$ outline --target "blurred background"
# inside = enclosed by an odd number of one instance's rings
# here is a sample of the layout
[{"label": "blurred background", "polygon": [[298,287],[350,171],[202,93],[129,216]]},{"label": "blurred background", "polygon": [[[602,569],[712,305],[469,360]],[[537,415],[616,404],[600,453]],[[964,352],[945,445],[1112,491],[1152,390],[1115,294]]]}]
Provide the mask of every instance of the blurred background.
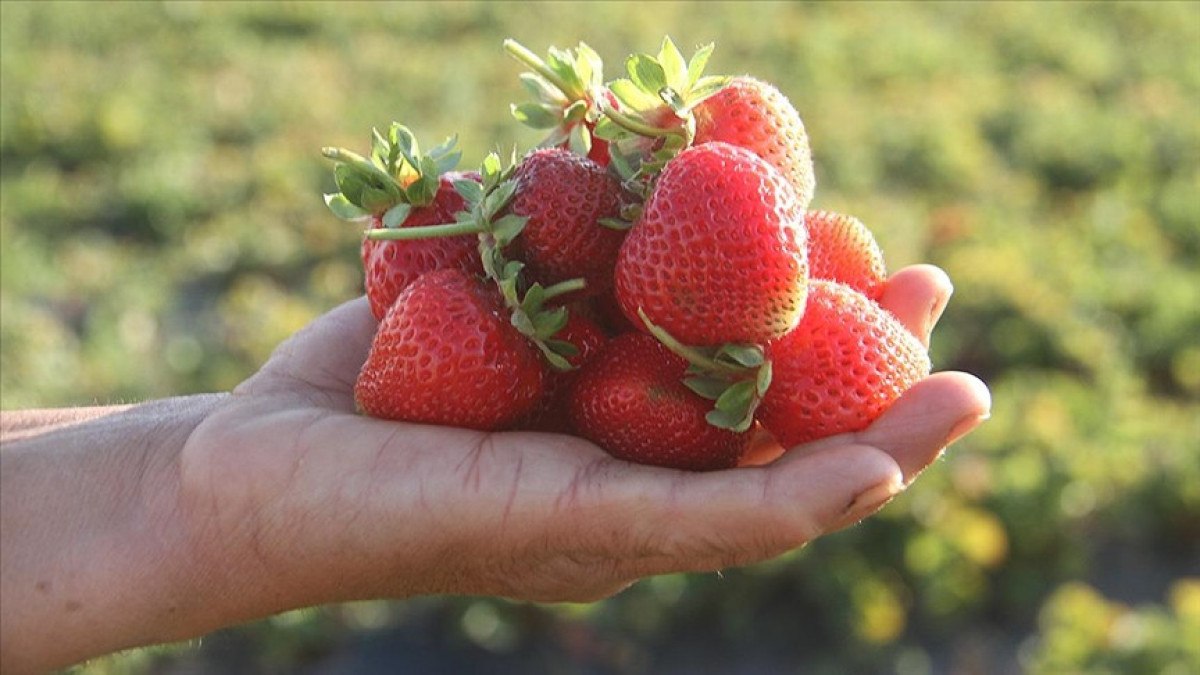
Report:
[{"label": "blurred background", "polygon": [[254,370],[282,338],[360,290],[358,230],[327,213],[320,194],[333,188],[323,144],[367,150],[370,128],[402,120],[429,144],[457,132],[470,165],[494,148],[529,147],[538,137],[509,119],[507,104],[525,97],[500,40],[513,36],[537,52],[587,41],[617,76],[628,53],[655,50],[666,32],[685,47],[716,41],[710,72],[749,73],[776,83],[800,110],[811,136],[819,183],[814,207],[850,212],[875,230],[892,269],[926,260],[948,269],[957,291],[931,348],[936,367],[975,372],[994,389],[994,417],[876,518],[768,563],[718,574],[655,577],[606,602],[547,607],[471,597],[363,603],[294,612],[187,643],[120,654],[79,667],[78,673],[1008,673],[1200,673],[1200,245],[1200,5],[1185,3],[800,4],[42,3],[0,3],[0,188],[0,386],[3,408],[103,403],[229,389]]}]

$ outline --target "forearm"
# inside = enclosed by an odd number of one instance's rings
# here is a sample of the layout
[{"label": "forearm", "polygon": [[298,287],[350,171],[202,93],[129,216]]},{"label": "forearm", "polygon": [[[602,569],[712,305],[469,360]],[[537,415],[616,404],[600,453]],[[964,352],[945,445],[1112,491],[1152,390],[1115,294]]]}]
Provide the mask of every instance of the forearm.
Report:
[{"label": "forearm", "polygon": [[130,646],[186,637],[190,603],[199,602],[190,588],[195,572],[189,559],[194,542],[179,509],[179,454],[193,428],[223,400],[220,395],[172,399],[133,406],[5,414],[0,425],[0,541],[0,587],[4,599],[0,611],[0,671],[15,673],[45,670]]}]

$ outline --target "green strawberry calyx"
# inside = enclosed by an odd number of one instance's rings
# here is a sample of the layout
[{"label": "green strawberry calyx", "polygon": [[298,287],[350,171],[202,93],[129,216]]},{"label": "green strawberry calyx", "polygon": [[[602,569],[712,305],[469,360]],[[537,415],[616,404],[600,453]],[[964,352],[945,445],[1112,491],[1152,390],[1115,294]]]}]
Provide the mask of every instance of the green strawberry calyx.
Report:
[{"label": "green strawberry calyx", "polygon": [[713,347],[693,347],[682,344],[664,329],[651,322],[640,307],[637,314],[651,334],[669,350],[687,361],[689,365],[683,384],[701,397],[714,401],[714,407],[705,417],[712,426],[737,432],[747,431],[753,423],[755,413],[770,385],[772,376],[772,365],[761,346],[752,344],[731,343]]},{"label": "green strawberry calyx", "polygon": [[442,175],[454,169],[461,157],[461,152],[455,149],[457,140],[454,136],[423,154],[415,137],[408,128],[394,121],[385,135],[374,129],[370,157],[364,157],[344,148],[324,147],[321,154],[335,162],[334,179],[339,191],[324,195],[325,203],[336,216],[344,220],[359,221],[372,216],[381,216],[386,227],[397,227],[406,220],[412,208],[430,204],[436,196]]},{"label": "green strawberry calyx", "polygon": [[525,265],[521,261],[508,259],[503,252],[522,232],[529,218],[506,212],[517,188],[517,183],[511,178],[517,162],[515,154],[505,168],[496,153],[491,153],[484,160],[480,169],[480,182],[465,177],[453,182],[454,189],[464,198],[465,206],[456,216],[455,223],[417,227],[399,227],[386,224],[385,228],[367,230],[365,237],[374,240],[407,240],[477,233],[484,274],[496,285],[511,316],[511,324],[538,348],[553,368],[564,371],[574,369],[566,359],[579,352],[574,345],[554,337],[568,321],[568,310],[563,306],[551,307],[546,304],[555,297],[583,289],[586,282],[581,278],[570,279],[545,287],[538,283],[525,286],[521,273]]},{"label": "green strawberry calyx", "polygon": [[711,43],[700,47],[688,61],[669,37],[665,37],[657,55],[642,53],[631,55],[625,63],[628,76],[608,83],[608,88],[621,104],[619,109],[605,100],[597,101],[604,116],[596,125],[594,132],[597,137],[609,141],[613,162],[624,178],[629,179],[641,175],[654,175],[677,154],[691,145],[695,135],[694,108],[727,85],[731,78],[720,76],[703,76],[703,70],[714,48]]},{"label": "green strawberry calyx", "polygon": [[531,70],[518,76],[523,86],[532,97],[532,101],[510,105],[512,116],[524,125],[537,129],[550,129],[549,135],[540,143],[541,147],[566,147],[577,154],[585,156],[591,151],[593,140],[591,129],[601,117],[599,102],[607,98],[603,80],[603,63],[598,54],[582,41],[573,51],[550,47],[545,61],[515,40],[508,39],[503,42],[504,51]]}]

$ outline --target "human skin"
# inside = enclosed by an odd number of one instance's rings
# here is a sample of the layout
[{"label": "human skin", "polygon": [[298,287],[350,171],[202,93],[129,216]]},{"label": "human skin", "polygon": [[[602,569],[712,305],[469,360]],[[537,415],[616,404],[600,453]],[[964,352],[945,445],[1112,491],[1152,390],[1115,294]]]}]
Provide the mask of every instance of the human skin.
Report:
[{"label": "human skin", "polygon": [[[184,397],[124,406],[0,413],[0,670],[6,673],[38,672],[129,647],[181,640],[286,610],[334,602],[448,593],[498,596],[531,601],[590,601],[610,596],[643,577],[671,572],[707,572],[769,559],[871,515],[903,489],[952,442],[986,419],[991,402],[985,385],[966,373],[938,372],[912,388],[870,428],[793,448],[759,447],[751,466],[700,474],[625,463],[578,437],[528,432],[490,433],[377,420],[355,414],[351,390],[377,325],[362,297],[323,315],[279,347],[262,369],[229,393]],[[915,265],[891,277],[881,301],[925,342],[951,294],[950,282],[938,268]]]}]

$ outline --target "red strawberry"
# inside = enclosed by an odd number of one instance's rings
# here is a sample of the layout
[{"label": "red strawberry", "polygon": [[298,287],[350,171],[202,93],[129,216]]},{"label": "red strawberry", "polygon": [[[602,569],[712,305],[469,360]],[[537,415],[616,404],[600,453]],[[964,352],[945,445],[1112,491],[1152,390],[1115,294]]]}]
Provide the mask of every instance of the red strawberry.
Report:
[{"label": "red strawberry", "polygon": [[681,384],[688,363],[669,351],[648,334],[628,333],[609,341],[593,359],[580,370],[571,392],[570,416],[577,433],[599,445],[615,457],[634,462],[691,470],[715,470],[734,466],[746,448],[750,435],[716,428],[708,423],[705,416],[713,405]]},{"label": "red strawberry", "polygon": [[[373,313],[377,319],[382,319],[402,290],[422,274],[439,269],[454,268],[473,273],[480,269],[480,262],[477,235],[467,234],[458,236],[400,241],[379,241],[364,239],[361,252],[365,273],[365,288]],[[437,193],[432,202],[427,205],[414,208],[399,226],[403,228],[441,224],[454,222],[456,214],[464,208],[464,200],[453,187],[453,181],[466,178],[478,181],[478,175],[452,172],[441,177]],[[371,216],[371,229],[384,228],[381,215]]]},{"label": "red strawberry", "polygon": [[637,312],[644,311],[649,320],[684,344],[700,346],[734,342],[760,343],[783,335],[795,326],[804,310],[808,275],[803,210],[791,186],[778,171],[748,150],[720,142],[691,147],[669,163],[659,178],[638,223],[631,229],[621,249],[615,271],[616,295],[625,314],[637,325],[643,325]]},{"label": "red strawberry", "polygon": [[[568,395],[579,370],[561,371],[549,370],[542,399],[532,413],[517,425],[522,429],[562,433],[571,433],[568,406]],[[569,364],[577,369],[587,363],[602,347],[608,338],[594,321],[572,308],[567,323],[554,335],[554,339],[571,344],[578,351],[572,356],[566,357]]]},{"label": "red strawberry", "polygon": [[721,141],[749,149],[781,171],[794,188],[802,204],[806,207],[816,191],[813,164],[807,135],[800,116],[787,98],[773,85],[747,76],[733,77],[726,86],[694,107],[696,144]]},{"label": "red strawberry", "polygon": [[870,230],[859,220],[851,216],[825,211],[810,211],[805,216],[808,238],[808,255],[811,278],[837,281],[848,285],[874,300],[878,300],[883,290],[883,284],[886,279],[886,271],[882,253]]},{"label": "red strawberry", "polygon": [[810,285],[806,312],[796,329],[767,345],[766,354],[773,363],[773,380],[758,409],[757,419],[786,447],[840,433],[862,430],[878,417],[907,389],[930,373],[930,364],[925,347],[890,313],[860,293],[841,283],[813,280]]},{"label": "red strawberry", "polygon": [[457,269],[444,269],[422,275],[404,290],[382,320],[368,356],[355,385],[355,399],[360,410],[375,417],[488,430],[506,428],[531,411],[542,395],[545,367],[537,348],[512,326],[495,289]]},{"label": "red strawberry", "polygon": [[511,213],[528,219],[516,243],[531,278],[548,286],[568,279],[582,277],[586,283],[584,295],[596,295],[611,287],[612,270],[625,233],[602,224],[600,220],[619,217],[622,195],[621,184],[594,161],[559,148],[547,148],[534,151],[525,157],[516,168],[512,178],[518,187],[508,207]]},{"label": "red strawberry", "polygon": [[616,99],[603,85],[602,61],[596,52],[582,42],[575,51],[550,48],[546,62],[512,39],[503,42],[508,53],[533,71],[521,74],[522,82],[537,100],[511,106],[512,115],[519,121],[533,128],[551,130],[549,136],[540,144],[544,147],[557,147],[570,150],[588,158],[603,167],[609,164],[608,143],[593,136],[592,132],[600,115],[598,100],[602,98],[610,105],[616,105]]},{"label": "red strawberry", "polygon": [[626,61],[629,78],[614,81],[608,85],[623,105],[602,107],[607,120],[597,127],[596,133],[616,143],[616,151],[611,153],[625,163],[640,163],[642,173],[654,173],[686,147],[713,142],[726,142],[750,150],[779,170],[793,187],[802,206],[807,207],[815,190],[814,172],[807,134],[799,114],[785,96],[773,85],[745,76],[731,78],[701,75],[713,48],[711,44],[700,48],[687,63],[671,40],[666,38],[657,55],[637,54]]},{"label": "red strawberry", "polygon": [[[479,174],[450,173],[460,154],[453,150],[453,138],[423,155],[411,131],[394,122],[385,136],[375,131],[370,159],[341,148],[324,148],[323,155],[338,162],[334,173],[339,192],[325,195],[326,202],[336,216],[353,221],[370,221],[369,229],[399,229],[455,222],[455,215],[466,206],[464,199],[453,187],[454,181],[468,179],[479,182]],[[441,268],[455,268],[471,271],[480,270],[477,236],[465,235],[425,241],[380,241],[364,240],[361,251],[366,276],[365,287],[375,318],[381,319],[404,288],[423,273]]]}]

